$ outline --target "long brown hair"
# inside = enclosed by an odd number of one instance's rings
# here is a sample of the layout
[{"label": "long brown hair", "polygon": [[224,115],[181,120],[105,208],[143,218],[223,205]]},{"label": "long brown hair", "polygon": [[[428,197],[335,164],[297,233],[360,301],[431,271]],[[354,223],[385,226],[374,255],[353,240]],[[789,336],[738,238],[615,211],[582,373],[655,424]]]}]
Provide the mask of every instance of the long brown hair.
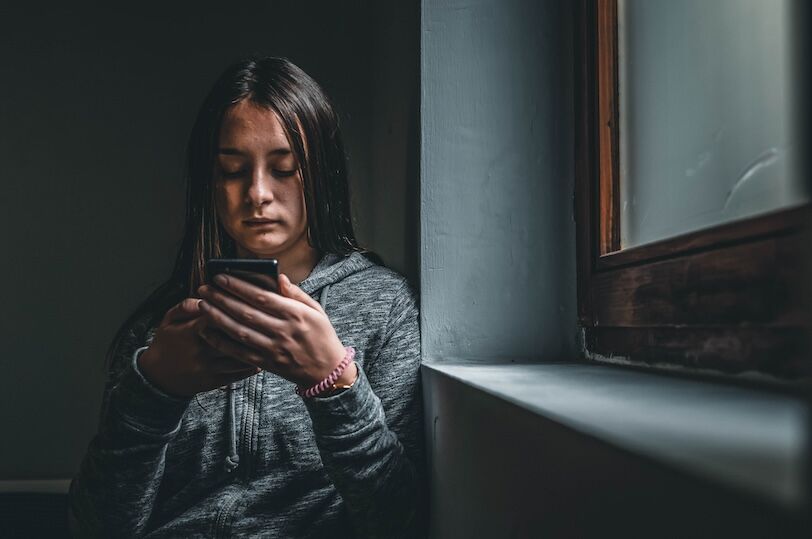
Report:
[{"label": "long brown hair", "polygon": [[185,231],[170,278],[156,289],[127,319],[118,330],[107,352],[107,365],[110,366],[122,341],[137,323],[147,328],[156,325],[168,309],[186,297],[193,296],[199,286],[206,282],[205,263],[208,258],[235,257],[235,244],[218,221],[214,199],[213,175],[220,125],[228,108],[246,99],[255,104],[275,111],[281,120],[301,170],[308,224],[308,238],[313,247],[323,253],[347,254],[353,251],[360,251],[352,225],[345,152],[339,127],[338,117],[325,93],[311,77],[287,59],[271,57],[242,60],[228,67],[214,84],[199,110],[187,146],[187,189]]}]

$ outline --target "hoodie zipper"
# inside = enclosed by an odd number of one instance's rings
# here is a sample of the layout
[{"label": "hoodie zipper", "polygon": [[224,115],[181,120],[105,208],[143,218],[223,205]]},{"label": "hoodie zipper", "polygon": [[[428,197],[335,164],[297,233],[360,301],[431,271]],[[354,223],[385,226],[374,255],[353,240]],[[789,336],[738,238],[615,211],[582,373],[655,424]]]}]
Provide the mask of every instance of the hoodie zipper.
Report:
[{"label": "hoodie zipper", "polygon": [[241,425],[242,436],[240,438],[239,447],[238,451],[241,456],[242,477],[246,480],[250,478],[253,473],[256,444],[257,426],[261,397],[262,380],[263,372],[249,378],[248,382],[244,387],[244,399],[245,405]]}]

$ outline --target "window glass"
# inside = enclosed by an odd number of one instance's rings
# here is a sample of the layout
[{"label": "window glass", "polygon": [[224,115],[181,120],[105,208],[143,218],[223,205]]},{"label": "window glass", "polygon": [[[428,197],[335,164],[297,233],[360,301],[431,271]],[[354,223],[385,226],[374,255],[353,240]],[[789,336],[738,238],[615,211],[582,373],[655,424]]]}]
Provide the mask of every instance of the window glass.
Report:
[{"label": "window glass", "polygon": [[621,226],[621,246],[631,247],[730,221],[802,203],[808,199],[794,162],[797,149],[793,144],[793,104],[791,77],[790,0],[618,0],[619,167]]}]

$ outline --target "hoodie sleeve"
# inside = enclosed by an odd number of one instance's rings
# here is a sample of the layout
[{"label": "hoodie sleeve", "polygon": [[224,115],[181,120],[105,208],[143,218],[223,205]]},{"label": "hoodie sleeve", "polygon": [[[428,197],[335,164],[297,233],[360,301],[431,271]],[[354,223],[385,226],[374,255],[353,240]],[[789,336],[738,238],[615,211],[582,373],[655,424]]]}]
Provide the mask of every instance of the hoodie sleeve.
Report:
[{"label": "hoodie sleeve", "polygon": [[405,281],[392,302],[381,348],[368,356],[364,370],[359,368],[358,378],[351,388],[330,397],[305,399],[323,463],[346,504],[357,534],[364,538],[425,537],[426,501],[425,461],[422,431],[422,401],[420,383],[420,338],[416,302]]},{"label": "hoodie sleeve", "polygon": [[69,519],[74,537],[129,537],[142,535],[152,514],[158,487],[163,477],[166,449],[169,442],[180,429],[181,421],[190,399],[176,398],[165,394],[147,382],[137,367],[137,359],[148,343],[147,332],[143,329],[130,331],[120,346],[110,368],[103,396],[98,432],[91,442],[80,467],[80,471],[71,483],[69,497]]}]

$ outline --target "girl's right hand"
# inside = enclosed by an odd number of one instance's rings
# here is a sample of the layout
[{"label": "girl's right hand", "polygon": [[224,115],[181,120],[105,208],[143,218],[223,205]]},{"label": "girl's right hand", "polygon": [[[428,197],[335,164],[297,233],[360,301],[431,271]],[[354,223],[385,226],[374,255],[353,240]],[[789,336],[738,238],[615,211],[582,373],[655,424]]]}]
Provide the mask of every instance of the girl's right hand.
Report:
[{"label": "girl's right hand", "polygon": [[172,396],[191,397],[198,393],[214,389],[248,377],[259,372],[259,368],[226,356],[210,347],[199,335],[205,328],[205,318],[201,317],[202,312],[199,307],[199,299],[187,298],[169,310],[156,329],[154,339],[147,350],[141,353],[138,359],[139,370],[149,382],[162,391]]}]

